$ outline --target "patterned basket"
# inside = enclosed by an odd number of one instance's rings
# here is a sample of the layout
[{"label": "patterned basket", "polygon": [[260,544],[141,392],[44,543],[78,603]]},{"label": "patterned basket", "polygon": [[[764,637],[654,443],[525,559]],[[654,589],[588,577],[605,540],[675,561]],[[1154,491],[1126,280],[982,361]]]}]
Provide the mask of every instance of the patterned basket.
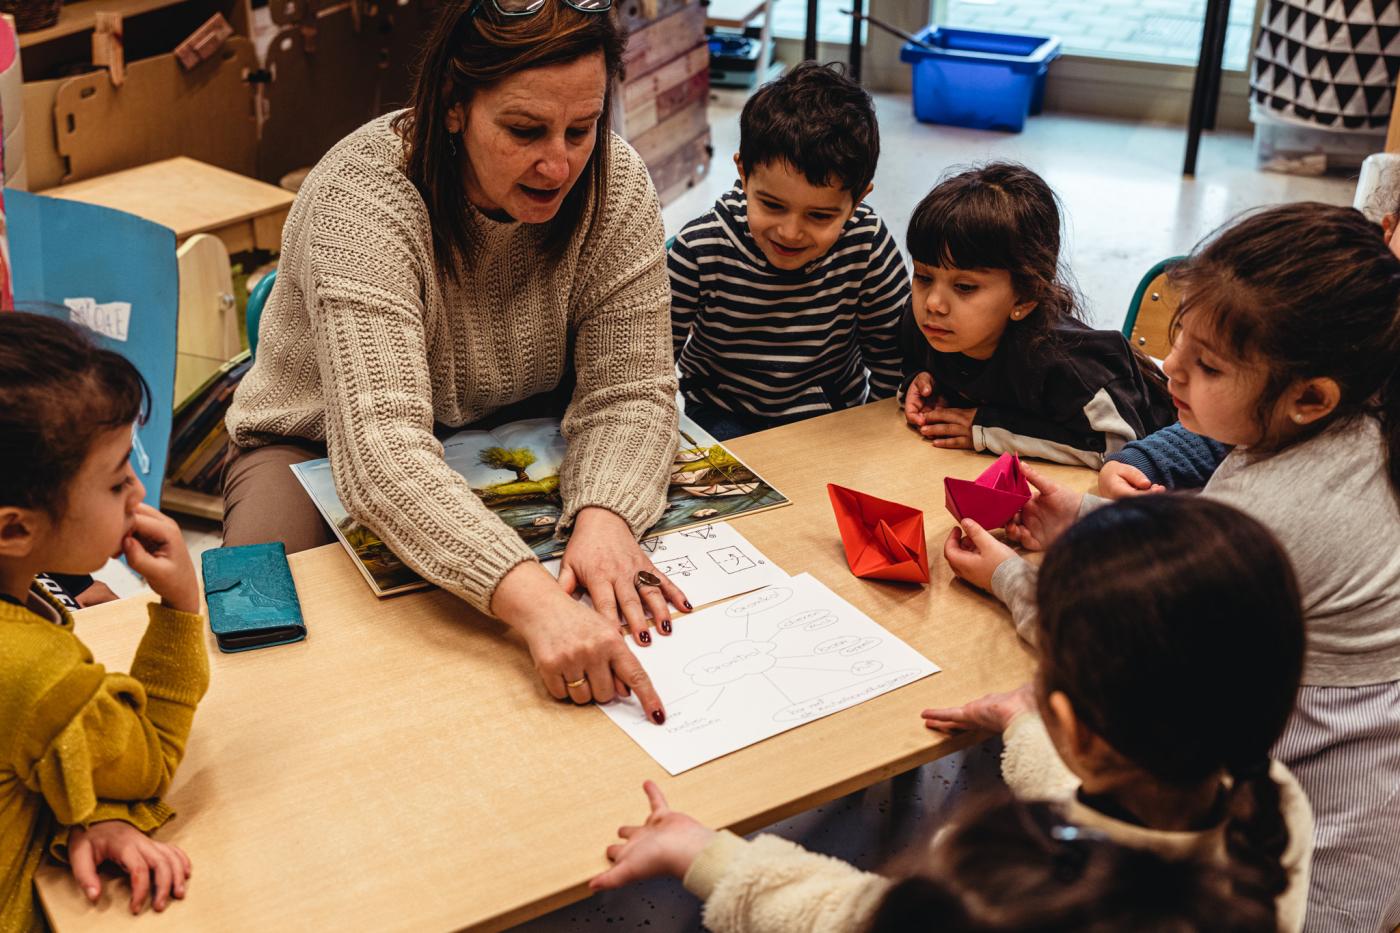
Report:
[{"label": "patterned basket", "polygon": [[14,15],[17,32],[22,33],[30,32],[50,27],[58,21],[63,0],[0,0],[0,12]]}]

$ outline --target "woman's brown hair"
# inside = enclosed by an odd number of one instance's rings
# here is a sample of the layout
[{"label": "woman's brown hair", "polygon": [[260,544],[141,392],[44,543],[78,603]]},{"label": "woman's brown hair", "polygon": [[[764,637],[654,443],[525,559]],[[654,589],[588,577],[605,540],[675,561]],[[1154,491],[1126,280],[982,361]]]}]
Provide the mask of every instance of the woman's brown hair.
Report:
[{"label": "woman's brown hair", "polygon": [[[1391,486],[1400,496],[1400,262],[1386,245],[1380,228],[1354,209],[1313,202],[1301,202],[1254,211],[1233,220],[1197,246],[1190,256],[1168,271],[1183,297],[1173,322],[1174,330],[1186,314],[1220,342],[1219,350],[1241,361],[1258,361],[1267,369],[1266,381],[1256,405],[1256,420],[1267,427],[1281,393],[1299,380],[1323,377],[1334,379],[1342,393],[1334,413],[1310,426],[1292,442],[1308,439],[1340,419],[1367,414],[1377,416],[1383,427]],[[1252,449],[1274,453],[1280,444],[1267,436]]]},{"label": "woman's brown hair", "polygon": [[405,141],[405,171],[426,202],[438,266],[455,279],[458,262],[470,260],[463,167],[464,152],[447,128],[447,114],[458,103],[468,108],[475,92],[521,72],[545,66],[569,63],[592,54],[602,53],[607,79],[603,111],[597,125],[597,142],[590,161],[548,225],[544,241],[546,250],[558,255],[581,224],[591,190],[594,216],[602,209],[607,178],[613,82],[621,76],[626,37],[609,12],[581,12],[559,0],[546,0],[539,12],[524,16],[502,16],[488,0],[477,6],[470,0],[453,0],[442,9],[420,56],[410,107],[394,118],[393,127]]}]

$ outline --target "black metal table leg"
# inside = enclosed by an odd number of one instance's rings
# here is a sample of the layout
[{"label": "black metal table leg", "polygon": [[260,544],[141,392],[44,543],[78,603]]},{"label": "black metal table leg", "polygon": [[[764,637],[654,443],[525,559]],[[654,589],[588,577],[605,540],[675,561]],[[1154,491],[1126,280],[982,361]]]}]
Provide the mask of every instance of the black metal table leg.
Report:
[{"label": "black metal table leg", "polygon": [[816,60],[817,54],[818,0],[807,0],[806,21],[806,29],[804,39],[803,54],[804,60]]},{"label": "black metal table leg", "polygon": [[1212,73],[1213,54],[1218,46],[1216,35],[1221,26],[1220,7],[1228,7],[1228,0],[1207,0],[1199,56],[1193,83],[1193,90],[1188,122],[1187,142],[1183,170],[1183,174],[1190,176],[1195,174],[1201,134],[1209,108],[1207,99],[1214,80]]},{"label": "black metal table leg", "polygon": [[848,57],[849,69],[849,77],[858,84],[861,80],[862,56],[863,49],[862,42],[862,30],[863,0],[852,0],[851,35]]},{"label": "black metal table leg", "polygon": [[1216,13],[1217,17],[1217,26],[1214,37],[1214,44],[1210,50],[1211,82],[1206,95],[1206,109],[1203,129],[1215,131],[1223,73],[1223,59],[1228,30],[1230,7],[1230,0],[1219,3]]}]

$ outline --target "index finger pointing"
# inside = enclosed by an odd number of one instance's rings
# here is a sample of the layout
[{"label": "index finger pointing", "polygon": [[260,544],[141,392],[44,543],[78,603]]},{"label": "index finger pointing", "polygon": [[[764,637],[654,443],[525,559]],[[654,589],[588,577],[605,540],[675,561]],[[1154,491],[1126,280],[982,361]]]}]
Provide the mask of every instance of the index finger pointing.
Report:
[{"label": "index finger pointing", "polygon": [[649,718],[659,726],[665,722],[664,708],[649,676],[624,643],[618,642],[611,659],[612,668],[619,678],[632,689]]},{"label": "index finger pointing", "polygon": [[669,808],[666,799],[657,784],[650,780],[646,780],[642,786],[649,800],[654,815],[659,815],[666,812]]}]

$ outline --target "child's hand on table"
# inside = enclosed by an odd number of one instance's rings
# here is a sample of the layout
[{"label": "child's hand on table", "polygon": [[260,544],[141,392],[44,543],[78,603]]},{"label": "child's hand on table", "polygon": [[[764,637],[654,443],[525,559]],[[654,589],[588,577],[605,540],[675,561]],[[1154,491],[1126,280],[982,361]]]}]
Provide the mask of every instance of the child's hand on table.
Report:
[{"label": "child's hand on table", "polygon": [[1117,499],[1146,494],[1165,492],[1165,486],[1154,483],[1138,468],[1118,461],[1110,461],[1105,463],[1099,474],[1098,483],[1099,495],[1111,499]]},{"label": "child's hand on table", "polygon": [[919,430],[921,435],[939,448],[973,450],[973,425],[978,408],[950,408],[940,404],[923,414],[923,425]]},{"label": "child's hand on table", "polygon": [[925,413],[931,411],[935,404],[935,388],[930,372],[921,372],[914,377],[905,393],[904,414],[908,424],[917,428],[923,426]]},{"label": "child's hand on table", "polygon": [[589,887],[593,890],[615,889],[633,882],[664,875],[683,878],[695,859],[715,835],[714,831],[705,827],[688,815],[670,810],[658,786],[653,781],[645,781],[643,787],[651,806],[651,813],[644,826],[621,826],[617,833],[625,842],[608,846],[606,853],[613,866],[590,881]]},{"label": "child's hand on table", "polygon": [[1011,692],[989,694],[959,707],[923,710],[922,715],[926,728],[950,734],[956,734],[970,730],[982,730],[999,733],[1004,731],[1015,716],[1022,712],[1036,710],[1036,704],[1031,685],[1027,684]]},{"label": "child's hand on table", "polygon": [[167,607],[184,612],[198,614],[200,610],[199,586],[190,557],[176,522],[143,502],[138,506],[130,533],[123,539],[122,548],[130,567],[143,577]]},{"label": "child's hand on table", "polygon": [[1029,550],[1044,550],[1077,519],[1083,498],[1083,494],[1061,486],[1040,474],[1022,461],[1022,471],[1026,478],[1038,491],[1006,528],[1010,538]]},{"label": "child's hand on table", "polygon": [[961,526],[955,526],[944,544],[944,556],[953,572],[960,578],[985,590],[990,590],[991,578],[1001,563],[1016,556],[1012,549],[997,539],[971,519],[963,519]]},{"label": "child's hand on table", "polygon": [[188,856],[177,846],[153,840],[130,824],[117,820],[96,822],[87,828],[74,827],[69,835],[68,854],[72,875],[91,903],[98,900],[102,888],[97,868],[107,861],[117,864],[128,876],[131,886],[130,911],[138,915],[149,901],[157,912],[168,907],[170,896],[183,899],[192,868]]}]

